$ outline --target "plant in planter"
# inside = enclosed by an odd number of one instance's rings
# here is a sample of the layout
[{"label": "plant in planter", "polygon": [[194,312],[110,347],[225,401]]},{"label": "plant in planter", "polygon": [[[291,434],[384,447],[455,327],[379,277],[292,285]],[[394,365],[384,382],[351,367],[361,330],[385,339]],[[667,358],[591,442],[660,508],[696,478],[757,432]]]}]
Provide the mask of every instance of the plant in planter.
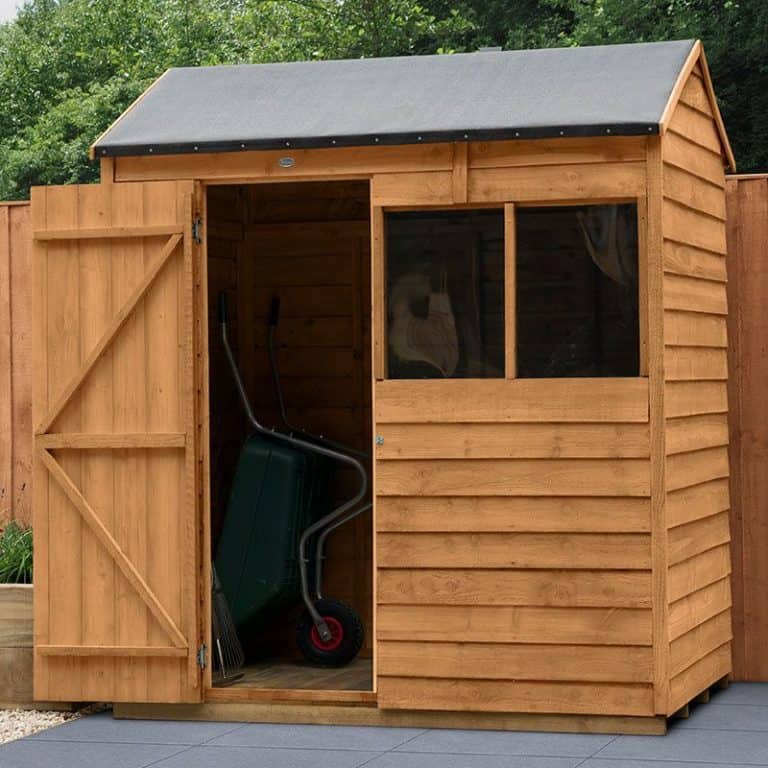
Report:
[{"label": "plant in planter", "polygon": [[32,707],[32,558],[32,530],[10,521],[0,532],[0,707]]},{"label": "plant in planter", "polygon": [[0,533],[0,584],[32,584],[33,545],[31,528],[23,527],[15,522],[10,522]]}]

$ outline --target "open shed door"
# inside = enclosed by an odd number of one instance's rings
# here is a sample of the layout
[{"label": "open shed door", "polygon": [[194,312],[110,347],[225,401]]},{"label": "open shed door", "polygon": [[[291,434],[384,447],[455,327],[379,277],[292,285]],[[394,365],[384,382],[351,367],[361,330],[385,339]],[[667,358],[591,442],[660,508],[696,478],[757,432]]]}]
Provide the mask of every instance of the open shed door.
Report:
[{"label": "open shed door", "polygon": [[35,696],[37,700],[161,702],[200,701],[202,688],[196,654],[200,643],[198,518],[195,488],[193,301],[193,182],[158,182],[37,188],[32,193],[34,307],[33,311],[35,464],[34,487],[35,563]]}]

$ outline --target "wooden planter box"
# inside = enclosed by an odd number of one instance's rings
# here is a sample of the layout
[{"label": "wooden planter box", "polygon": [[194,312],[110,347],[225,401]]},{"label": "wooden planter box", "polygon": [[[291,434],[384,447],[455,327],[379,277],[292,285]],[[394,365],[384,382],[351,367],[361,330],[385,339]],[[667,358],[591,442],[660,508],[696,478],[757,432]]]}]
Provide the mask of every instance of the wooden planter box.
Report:
[{"label": "wooden planter box", "polygon": [[33,698],[32,690],[33,668],[33,586],[0,584],[0,708],[8,708],[31,705]]}]

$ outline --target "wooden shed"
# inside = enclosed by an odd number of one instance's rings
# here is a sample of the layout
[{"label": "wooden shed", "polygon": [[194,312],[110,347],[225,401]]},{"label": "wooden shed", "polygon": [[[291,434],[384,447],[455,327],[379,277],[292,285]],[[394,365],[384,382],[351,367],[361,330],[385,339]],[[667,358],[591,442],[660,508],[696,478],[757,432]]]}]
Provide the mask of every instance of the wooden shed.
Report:
[{"label": "wooden shed", "polygon": [[[724,169],[734,164],[699,41],[603,47],[169,70],[93,145],[103,173],[97,185],[33,189],[34,335],[35,692],[40,700],[115,701],[118,715],[222,718],[279,721],[649,731],[731,672]],[[285,405],[291,421],[370,455],[372,508],[331,536],[325,565],[326,591],[352,605],[363,618],[366,639],[355,662],[332,671],[297,661],[288,619],[272,626],[261,656],[232,687],[216,686],[211,675],[211,558],[246,423],[226,363],[213,302],[222,291],[229,297],[232,344],[247,392],[264,424],[280,424],[268,358],[269,314],[274,295],[282,302],[276,333]]]}]

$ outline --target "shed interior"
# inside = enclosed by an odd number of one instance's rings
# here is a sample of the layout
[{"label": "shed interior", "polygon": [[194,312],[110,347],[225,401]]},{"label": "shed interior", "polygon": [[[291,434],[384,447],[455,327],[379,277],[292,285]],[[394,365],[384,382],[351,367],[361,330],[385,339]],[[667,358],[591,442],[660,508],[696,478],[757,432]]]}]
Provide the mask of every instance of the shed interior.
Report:
[{"label": "shed interior", "polygon": [[[364,461],[370,474],[371,433],[370,280],[369,190],[367,181],[213,186],[208,188],[206,221],[208,254],[211,514],[212,556],[216,556],[240,449],[250,430],[222,344],[217,306],[221,292],[227,294],[229,339],[256,416],[264,426],[289,434],[282,420],[267,346],[270,311],[274,298],[280,299],[279,315],[274,334],[277,364],[288,423],[366,454]],[[243,640],[247,659],[245,674],[234,686],[276,689],[372,690],[372,525],[370,509],[339,528],[329,537],[324,570],[323,593],[352,606],[364,624],[364,644],[356,660],[339,669],[314,667],[304,662],[294,640],[296,622],[303,607],[299,603],[275,616],[258,635]],[[333,472],[331,499],[337,503],[354,492],[356,479],[349,467]]]}]

